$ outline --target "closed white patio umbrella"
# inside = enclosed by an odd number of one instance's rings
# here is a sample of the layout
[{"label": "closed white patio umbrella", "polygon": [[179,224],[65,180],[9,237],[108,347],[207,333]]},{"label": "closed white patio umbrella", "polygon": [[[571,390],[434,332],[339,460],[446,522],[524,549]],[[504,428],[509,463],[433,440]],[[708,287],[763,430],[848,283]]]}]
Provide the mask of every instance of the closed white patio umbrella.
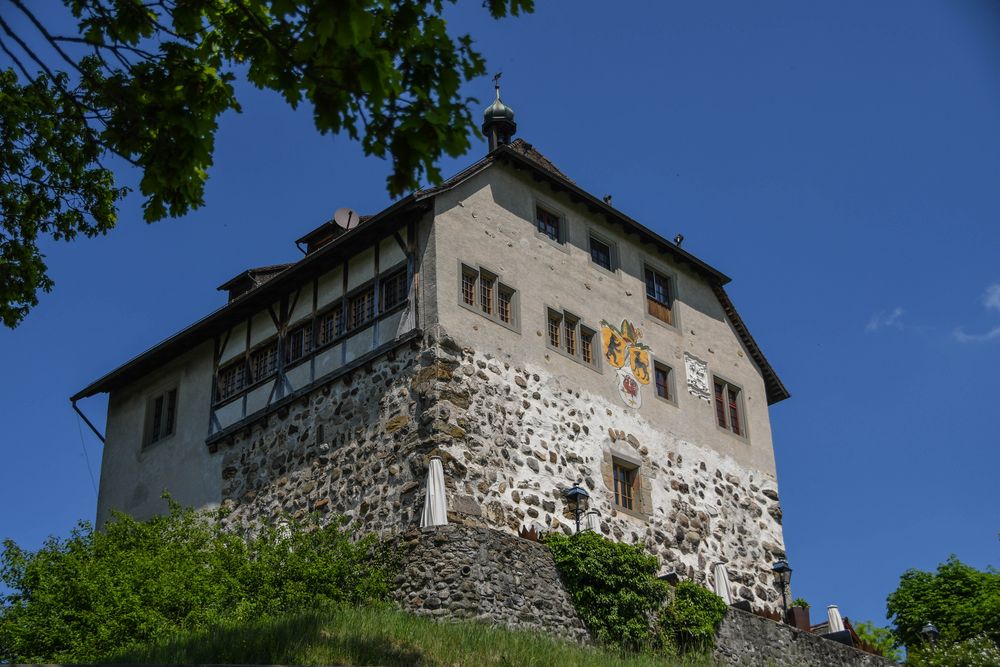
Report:
[{"label": "closed white patio umbrella", "polygon": [[727,605],[732,605],[732,596],[730,584],[726,568],[723,563],[718,563],[713,567],[714,581],[714,593],[724,600]]},{"label": "closed white patio umbrella", "polygon": [[845,629],[842,618],[837,605],[832,604],[827,607],[828,617],[828,632],[837,632],[844,631]]},{"label": "closed white patio umbrella", "polygon": [[432,526],[448,525],[443,468],[440,457],[433,457],[430,459],[427,479],[425,504],[420,524],[421,528]]}]

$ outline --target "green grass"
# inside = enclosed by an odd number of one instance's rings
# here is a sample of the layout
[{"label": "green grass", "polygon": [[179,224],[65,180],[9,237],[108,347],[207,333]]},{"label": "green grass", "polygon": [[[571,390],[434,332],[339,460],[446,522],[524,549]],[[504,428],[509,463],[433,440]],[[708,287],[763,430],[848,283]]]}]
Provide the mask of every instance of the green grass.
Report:
[{"label": "green grass", "polygon": [[540,667],[552,665],[582,667],[708,667],[714,664],[707,656],[677,659],[624,655],[561,641],[538,633],[509,630],[472,622],[439,622],[389,609],[354,608],[324,613],[308,613],[238,625],[224,625],[205,632],[178,635],[154,645],[142,647],[110,657],[105,661],[169,664],[204,664],[209,663],[293,665],[363,665],[441,667]]}]

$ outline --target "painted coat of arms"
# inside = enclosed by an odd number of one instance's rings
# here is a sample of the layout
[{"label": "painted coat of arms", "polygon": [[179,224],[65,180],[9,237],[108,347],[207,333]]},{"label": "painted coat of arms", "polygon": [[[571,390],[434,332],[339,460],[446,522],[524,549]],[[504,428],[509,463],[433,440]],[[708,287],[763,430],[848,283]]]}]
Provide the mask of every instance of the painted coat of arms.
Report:
[{"label": "painted coat of arms", "polygon": [[617,327],[602,319],[602,350],[606,361],[617,370],[618,391],[624,403],[630,407],[637,408],[641,406],[640,386],[650,384],[652,374],[649,347],[640,342],[643,333],[627,320],[622,320],[621,327]]}]

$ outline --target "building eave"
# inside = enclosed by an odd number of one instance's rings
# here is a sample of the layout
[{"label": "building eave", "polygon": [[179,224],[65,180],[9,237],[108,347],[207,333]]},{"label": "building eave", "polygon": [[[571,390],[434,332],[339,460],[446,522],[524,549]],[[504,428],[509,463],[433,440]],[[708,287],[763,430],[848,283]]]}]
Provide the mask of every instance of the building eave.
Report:
[{"label": "building eave", "polygon": [[346,250],[348,244],[362,242],[398,220],[403,214],[424,209],[415,193],[399,200],[360,225],[306,256],[259,287],[244,294],[179,332],[143,352],[90,384],[72,396],[70,401],[76,401],[101,393],[109,392],[134,380],[251,316],[272,303],[294,285],[319,275],[329,269],[326,261]]}]

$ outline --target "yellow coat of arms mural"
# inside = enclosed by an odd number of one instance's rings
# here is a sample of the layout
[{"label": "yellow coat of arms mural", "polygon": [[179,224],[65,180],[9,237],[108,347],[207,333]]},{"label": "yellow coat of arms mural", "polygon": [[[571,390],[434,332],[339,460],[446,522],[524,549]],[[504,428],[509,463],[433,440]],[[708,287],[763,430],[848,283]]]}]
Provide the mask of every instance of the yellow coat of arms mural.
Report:
[{"label": "yellow coat of arms mural", "polygon": [[602,352],[607,363],[617,369],[617,378],[619,394],[627,406],[637,409],[641,404],[640,385],[646,385],[651,382],[652,376],[649,347],[640,341],[643,333],[627,320],[622,320],[621,327],[617,327],[602,319]]}]

